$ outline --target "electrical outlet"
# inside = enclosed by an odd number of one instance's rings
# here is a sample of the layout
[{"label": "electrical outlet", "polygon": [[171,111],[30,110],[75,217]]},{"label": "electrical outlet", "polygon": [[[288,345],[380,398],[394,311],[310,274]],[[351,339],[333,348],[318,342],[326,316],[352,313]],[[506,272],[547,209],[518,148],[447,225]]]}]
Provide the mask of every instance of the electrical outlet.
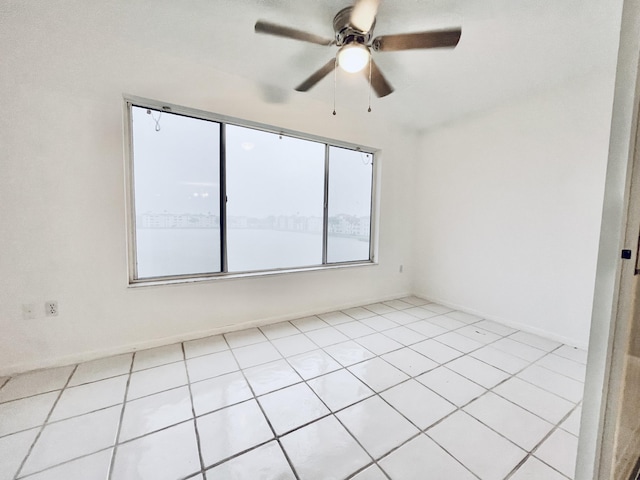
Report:
[{"label": "electrical outlet", "polygon": [[49,301],[45,302],[45,315],[48,316],[57,316],[58,314],[58,305],[57,301],[53,300],[55,301]]},{"label": "electrical outlet", "polygon": [[36,304],[32,303],[28,303],[30,304],[22,304],[22,318],[25,320],[35,319],[37,317],[36,312]]}]

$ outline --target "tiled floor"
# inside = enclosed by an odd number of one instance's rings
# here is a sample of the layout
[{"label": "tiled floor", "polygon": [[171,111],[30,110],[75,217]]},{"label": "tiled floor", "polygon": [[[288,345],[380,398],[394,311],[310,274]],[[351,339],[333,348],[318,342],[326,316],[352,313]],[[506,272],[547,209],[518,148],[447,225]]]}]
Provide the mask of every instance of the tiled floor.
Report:
[{"label": "tiled floor", "polygon": [[178,344],[0,380],[0,480],[27,478],[31,480],[242,479],[398,479],[567,480],[573,477],[586,357],[585,352],[416,298],[411,297]]}]

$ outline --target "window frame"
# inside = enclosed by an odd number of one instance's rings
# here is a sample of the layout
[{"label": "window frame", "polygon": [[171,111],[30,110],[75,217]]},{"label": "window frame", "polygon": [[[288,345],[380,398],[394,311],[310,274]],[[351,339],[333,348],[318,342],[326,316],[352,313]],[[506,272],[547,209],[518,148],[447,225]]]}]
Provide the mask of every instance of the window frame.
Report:
[{"label": "window frame", "polygon": [[[267,276],[299,272],[374,265],[378,265],[378,189],[380,168],[379,149],[364,146],[242,119],[191,108],[129,95],[124,95],[125,182],[125,200],[127,223],[127,247],[128,283],[129,287],[196,282],[246,277]],[[220,238],[221,272],[172,275],[138,278],[137,267],[135,189],[132,107],[147,108],[157,111],[180,115],[202,120],[220,123]],[[322,263],[317,265],[236,272],[228,272],[227,256],[226,167],[226,125],[232,125],[324,144],[324,184],[322,250]],[[343,262],[327,263],[328,235],[329,155],[330,147],[338,147],[371,155],[372,163],[370,221],[369,234],[369,259]]]}]

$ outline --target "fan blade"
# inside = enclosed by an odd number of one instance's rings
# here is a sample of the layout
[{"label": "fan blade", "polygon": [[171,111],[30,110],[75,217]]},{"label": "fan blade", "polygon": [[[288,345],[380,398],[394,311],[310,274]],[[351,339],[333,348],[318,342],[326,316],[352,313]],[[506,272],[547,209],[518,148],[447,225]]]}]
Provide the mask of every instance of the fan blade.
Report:
[{"label": "fan blade", "polygon": [[356,0],[351,13],[350,22],[353,26],[365,33],[371,29],[375,20],[380,0]]},{"label": "fan blade", "polygon": [[332,58],[328,63],[315,72],[295,89],[296,91],[305,92],[309,90],[314,86],[334,69],[336,62],[335,58]]},{"label": "fan blade", "polygon": [[[394,91],[393,87],[389,84],[383,75],[375,62],[371,58],[371,85],[373,89],[378,97],[383,97],[390,94]],[[369,69],[365,67],[362,71],[368,79],[369,75]]]},{"label": "fan blade", "polygon": [[420,49],[444,47],[454,47],[458,44],[461,34],[461,28],[443,30],[393,35],[387,35],[376,37],[372,43],[374,50],[379,51],[395,51],[413,49]]},{"label": "fan blade", "polygon": [[328,46],[332,45],[335,41],[300,30],[284,26],[274,24],[260,20],[255,23],[255,32],[258,33],[273,35],[292,39],[299,40],[321,45]]}]

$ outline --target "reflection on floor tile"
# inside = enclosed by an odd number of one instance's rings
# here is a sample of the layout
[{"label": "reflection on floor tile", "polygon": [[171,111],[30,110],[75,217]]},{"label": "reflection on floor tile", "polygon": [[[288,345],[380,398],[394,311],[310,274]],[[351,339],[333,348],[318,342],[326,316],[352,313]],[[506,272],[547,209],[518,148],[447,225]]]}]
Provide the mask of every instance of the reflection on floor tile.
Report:
[{"label": "reflection on floor tile", "polygon": [[79,478],[106,480],[112,460],[111,480],[215,480],[254,479],[391,480],[433,479],[559,480],[573,477],[587,352],[415,297],[397,299],[96,360],[73,366],[31,372],[0,380],[0,480],[57,480]]}]

